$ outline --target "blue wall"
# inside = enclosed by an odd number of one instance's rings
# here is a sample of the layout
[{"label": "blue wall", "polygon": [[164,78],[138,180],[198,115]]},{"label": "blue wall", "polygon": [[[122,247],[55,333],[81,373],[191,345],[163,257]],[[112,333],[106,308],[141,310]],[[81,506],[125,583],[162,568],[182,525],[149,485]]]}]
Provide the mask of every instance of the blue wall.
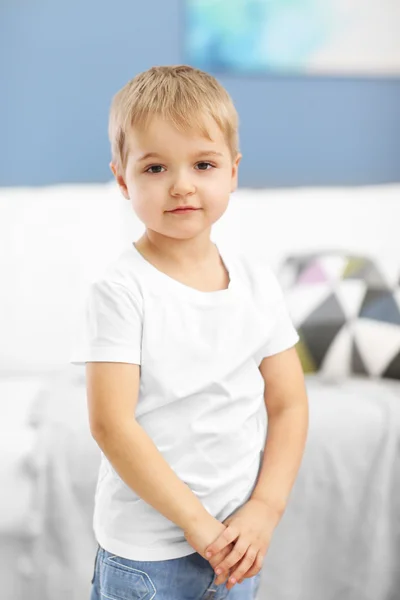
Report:
[{"label": "blue wall", "polygon": [[[0,3],[0,67],[1,83],[0,106],[0,185],[38,185],[62,182],[99,182],[109,180],[109,147],[107,137],[108,110],[112,95],[135,74],[155,64],[175,64],[185,62],[182,53],[182,2],[178,0],[140,2],[136,0],[94,1],[15,0]],[[234,99],[241,117],[241,148],[244,155],[240,179],[241,186],[328,185],[362,184],[400,181],[400,80],[362,80],[292,77],[225,77],[219,77]]]}]

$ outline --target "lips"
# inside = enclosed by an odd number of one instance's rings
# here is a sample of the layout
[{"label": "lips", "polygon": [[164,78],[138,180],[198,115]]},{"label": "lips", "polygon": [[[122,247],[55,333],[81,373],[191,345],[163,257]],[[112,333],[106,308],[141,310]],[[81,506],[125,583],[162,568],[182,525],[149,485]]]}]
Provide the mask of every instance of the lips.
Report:
[{"label": "lips", "polygon": [[198,210],[197,208],[193,207],[179,207],[171,211],[167,211],[169,212],[176,213],[189,212],[193,211]]}]

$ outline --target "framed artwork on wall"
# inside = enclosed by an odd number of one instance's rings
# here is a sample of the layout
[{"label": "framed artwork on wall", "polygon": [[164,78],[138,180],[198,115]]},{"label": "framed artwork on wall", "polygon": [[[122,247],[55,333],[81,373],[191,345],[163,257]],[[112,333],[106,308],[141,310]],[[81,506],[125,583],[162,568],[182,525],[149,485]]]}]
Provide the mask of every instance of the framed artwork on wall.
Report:
[{"label": "framed artwork on wall", "polygon": [[185,23],[184,32],[184,46],[185,62],[208,71],[238,74],[258,74],[267,73],[336,75],[341,76],[379,76],[400,77],[400,0],[184,0]]}]

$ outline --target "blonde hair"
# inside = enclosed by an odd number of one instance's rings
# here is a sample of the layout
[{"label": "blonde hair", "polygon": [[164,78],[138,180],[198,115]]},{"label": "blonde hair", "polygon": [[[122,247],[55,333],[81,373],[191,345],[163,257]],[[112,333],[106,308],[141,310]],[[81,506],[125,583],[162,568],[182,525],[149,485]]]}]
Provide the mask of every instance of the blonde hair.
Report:
[{"label": "blonde hair", "polygon": [[127,83],[113,98],[110,110],[109,125],[109,136],[113,161],[121,168],[126,167],[127,151],[126,135],[133,126],[145,127],[153,116],[160,116],[169,121],[181,131],[198,130],[204,136],[209,138],[209,134],[205,126],[205,118],[209,116],[213,118],[223,133],[233,158],[238,154],[238,116],[230,96],[223,86],[210,74],[186,65],[176,66],[157,66],[139,74]]}]

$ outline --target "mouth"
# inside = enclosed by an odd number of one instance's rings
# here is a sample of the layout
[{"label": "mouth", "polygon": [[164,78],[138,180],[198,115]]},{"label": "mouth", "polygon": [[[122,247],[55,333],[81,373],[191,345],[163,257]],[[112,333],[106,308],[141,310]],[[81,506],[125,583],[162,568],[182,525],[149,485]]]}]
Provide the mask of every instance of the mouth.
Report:
[{"label": "mouth", "polygon": [[194,212],[201,209],[199,209],[194,207],[181,207],[171,211],[167,211],[168,213],[175,214],[181,214]]}]

